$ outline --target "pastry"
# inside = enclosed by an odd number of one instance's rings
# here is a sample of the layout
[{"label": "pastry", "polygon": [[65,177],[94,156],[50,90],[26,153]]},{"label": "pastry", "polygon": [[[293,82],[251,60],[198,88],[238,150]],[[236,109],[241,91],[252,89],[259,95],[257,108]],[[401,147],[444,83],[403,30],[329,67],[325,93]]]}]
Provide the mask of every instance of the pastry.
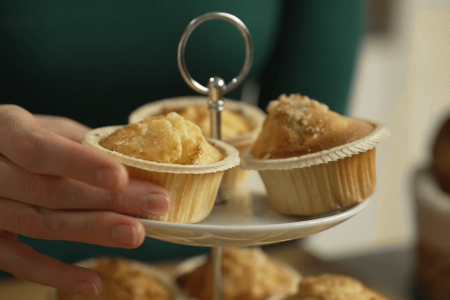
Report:
[{"label": "pastry", "polygon": [[[197,105],[182,107],[172,106],[168,105],[162,110],[161,114],[166,115],[171,112],[175,112],[199,126],[204,136],[211,136],[210,127],[210,112],[206,105]],[[224,109],[221,114],[221,138],[225,139],[231,137],[239,136],[252,130],[255,125],[238,113],[228,109]]]},{"label": "pastry", "polygon": [[267,190],[269,202],[274,209],[282,213],[292,215],[310,215],[319,214],[350,206],[361,202],[374,193],[376,183],[375,162],[375,146],[390,134],[380,123],[345,117],[329,110],[326,105],[299,94],[283,95],[277,100],[270,102],[267,108],[268,115],[260,134],[249,152],[244,155],[243,168],[258,170]]},{"label": "pastry", "polygon": [[[282,299],[289,295],[295,294],[300,277],[297,272],[283,264],[276,262],[269,257],[259,248],[224,248],[223,271],[223,282],[224,300],[252,300],[275,299]],[[185,272],[177,278],[177,282],[186,294],[199,300],[208,300],[212,299],[212,279],[211,258],[208,259],[189,271]]]},{"label": "pastry", "polygon": [[[237,149],[241,155],[251,147],[259,132],[266,115],[262,110],[255,106],[229,99],[225,99],[225,108],[221,115],[221,137],[223,140]],[[195,123],[201,128],[204,135],[210,137],[210,113],[207,107],[207,97],[198,96],[182,97],[161,100],[144,105],[138,108],[129,115],[129,123],[133,123],[138,122],[149,116],[160,115],[164,115],[170,112],[175,111],[187,119]],[[248,178],[249,171],[241,169],[237,166],[226,171],[223,177],[222,184],[222,189],[232,189],[237,187],[243,183]]]},{"label": "pastry", "polygon": [[296,295],[289,298],[286,300],[387,300],[387,299],[364,286],[361,282],[350,277],[338,275],[325,274],[315,277],[307,277],[303,279],[299,285],[298,293]]},{"label": "pastry", "polygon": [[148,219],[179,223],[196,223],[207,217],[212,210],[218,190],[224,171],[239,164],[239,154],[237,150],[224,142],[210,139],[206,141],[198,126],[174,113],[164,116],[151,117],[140,122],[122,127],[121,126],[100,128],[89,132],[84,139],[83,144],[96,148],[111,156],[125,165],[131,178],[136,178],[150,181],[166,188],[171,195],[172,203],[170,211],[165,216],[148,217]]},{"label": "pastry", "polygon": [[95,262],[91,269],[98,273],[102,280],[103,284],[102,291],[97,295],[83,295],[57,290],[57,300],[88,300],[92,299],[105,300],[124,300],[128,299],[153,300],[173,300],[172,291],[167,290],[165,286],[150,274],[139,271],[127,260],[116,258],[98,258]]},{"label": "pastry", "polygon": [[435,140],[433,147],[432,160],[432,164],[431,168],[433,173],[442,189],[446,192],[450,194],[450,118],[445,121],[440,130]]}]

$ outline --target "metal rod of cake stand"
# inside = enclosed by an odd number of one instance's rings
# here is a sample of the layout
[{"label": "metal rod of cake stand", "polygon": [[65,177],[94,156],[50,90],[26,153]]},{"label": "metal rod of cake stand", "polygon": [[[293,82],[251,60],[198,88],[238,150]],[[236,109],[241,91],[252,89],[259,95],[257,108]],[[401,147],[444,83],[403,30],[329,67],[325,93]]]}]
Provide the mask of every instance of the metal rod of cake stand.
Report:
[{"label": "metal rod of cake stand", "polygon": [[[209,90],[208,108],[210,112],[210,134],[211,138],[217,139],[221,140],[221,113],[224,108],[224,102],[223,98],[224,90],[227,88],[223,79],[219,77],[212,77],[209,81],[207,86]],[[218,204],[226,202],[223,195],[222,191],[222,187],[220,185],[217,195],[215,203]]]},{"label": "metal rod of cake stand", "polygon": [[212,275],[213,289],[212,288],[213,295],[213,299],[211,300],[223,300],[223,274],[222,270],[223,266],[223,248],[221,247],[212,247],[211,249],[212,267]]},{"label": "metal rod of cake stand", "polygon": [[[208,84],[209,93],[208,107],[210,111],[210,134],[212,138],[221,139],[221,113],[223,110],[224,104],[223,97],[223,93],[225,86],[223,79],[216,77],[211,77]],[[223,247],[212,247],[211,250],[212,270],[213,294],[213,300],[223,300],[223,276],[222,272],[223,260]],[[220,186],[216,199],[216,204],[221,203],[225,201],[222,196],[221,189]]]}]

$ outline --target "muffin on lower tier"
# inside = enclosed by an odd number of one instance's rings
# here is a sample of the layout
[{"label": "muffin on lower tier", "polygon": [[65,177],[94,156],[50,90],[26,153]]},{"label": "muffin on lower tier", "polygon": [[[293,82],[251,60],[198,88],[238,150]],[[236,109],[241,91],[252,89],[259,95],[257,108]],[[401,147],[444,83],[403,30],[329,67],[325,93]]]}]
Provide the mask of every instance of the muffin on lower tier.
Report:
[{"label": "muffin on lower tier", "polygon": [[287,96],[282,94],[278,100],[271,101],[267,107],[268,115],[261,132],[251,150],[244,153],[242,167],[258,171],[266,187],[270,204],[276,210],[282,213],[292,215],[310,215],[319,214],[350,206],[361,202],[374,193],[376,183],[375,160],[375,146],[389,136],[389,132],[380,122],[348,118],[331,111],[326,105],[298,94]]},{"label": "muffin on lower tier", "polygon": [[172,199],[172,207],[167,215],[155,217],[150,217],[148,219],[179,223],[196,223],[207,217],[212,210],[218,190],[224,171],[237,166],[240,160],[238,151],[233,147],[221,141],[211,139],[205,140],[198,126],[184,119],[175,112],[166,116],[152,117],[138,123],[128,125],[124,127],[120,126],[105,127],[89,131],[82,143],[100,150],[125,165],[131,178],[147,180],[157,184],[167,189]]},{"label": "muffin on lower tier", "polygon": [[[276,261],[268,256],[260,249],[260,248],[257,247],[253,248],[224,248],[223,271],[223,284],[224,300],[280,300],[297,292],[298,284],[301,278],[300,274],[295,270],[289,266],[281,262]],[[208,300],[212,299],[212,264],[211,257],[201,256],[186,261],[179,266],[176,271],[177,278],[177,282],[187,296],[200,300]]]},{"label": "muffin on lower tier", "polygon": [[[221,135],[222,140],[236,148],[241,155],[251,147],[261,129],[263,123],[266,115],[262,110],[255,106],[235,100],[225,99],[225,108],[221,116],[222,120],[221,125],[222,126]],[[207,102],[208,98],[203,96],[186,96],[174,98],[164,99],[143,105],[132,112],[129,117],[129,123],[133,123],[138,122],[150,116],[161,115],[165,115],[171,112],[176,112],[188,120],[198,125],[201,129],[204,136],[210,136],[210,125],[209,112],[207,106]],[[223,177],[222,184],[222,189],[231,189],[240,186],[248,178],[249,172],[237,166],[226,171]]]},{"label": "muffin on lower tier", "polygon": [[77,265],[91,269],[98,273],[102,280],[103,286],[102,291],[97,295],[81,295],[59,290],[55,292],[56,296],[51,298],[57,300],[88,300],[92,299],[103,300],[119,300],[130,299],[153,300],[175,300],[179,295],[178,291],[167,276],[158,270],[143,263],[127,260],[120,258],[112,258],[101,257],[81,262]]},{"label": "muffin on lower tier", "polygon": [[315,277],[307,277],[303,279],[299,285],[299,289],[297,294],[285,300],[387,300],[387,299],[366,287],[359,281],[350,277],[338,275],[325,274]]}]

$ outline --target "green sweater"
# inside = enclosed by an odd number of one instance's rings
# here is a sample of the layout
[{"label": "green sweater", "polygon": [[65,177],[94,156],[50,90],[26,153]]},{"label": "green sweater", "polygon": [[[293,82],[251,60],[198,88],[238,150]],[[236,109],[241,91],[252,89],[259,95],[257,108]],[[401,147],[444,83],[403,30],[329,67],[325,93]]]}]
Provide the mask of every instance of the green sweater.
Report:
[{"label": "green sweater", "polygon": [[[151,101],[170,97],[196,94],[183,81],[178,70],[176,58],[177,46],[182,32],[193,18],[210,11],[222,11],[236,15],[248,26],[254,43],[254,57],[253,66],[247,80],[257,80],[261,86],[259,104],[263,108],[280,94],[299,92],[329,105],[331,109],[340,113],[345,112],[356,52],[363,33],[363,0],[338,1],[322,0],[185,0],[148,1],[141,0],[119,1],[110,0],[68,1],[46,0],[5,0],[0,2],[0,57],[2,80],[0,84],[0,103],[15,103],[34,113],[59,115],[71,118],[91,127],[125,124],[129,113],[139,106]],[[228,81],[238,74],[243,62],[245,51],[243,39],[236,28],[224,21],[209,21],[198,27],[191,36],[187,44],[186,59],[189,71],[198,82],[205,84],[210,76],[219,76]],[[200,248],[174,245],[147,238],[143,246],[135,250],[124,250],[67,242],[43,241],[20,237],[38,251],[68,262],[72,262],[101,254],[118,255],[144,260],[160,259],[190,255],[206,250]],[[241,87],[225,96],[240,99]]]}]

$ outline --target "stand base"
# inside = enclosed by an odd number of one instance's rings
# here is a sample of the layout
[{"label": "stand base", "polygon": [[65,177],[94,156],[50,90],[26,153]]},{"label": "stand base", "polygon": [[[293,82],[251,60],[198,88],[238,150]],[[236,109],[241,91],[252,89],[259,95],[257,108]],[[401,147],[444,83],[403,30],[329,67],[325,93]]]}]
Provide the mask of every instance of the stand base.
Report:
[{"label": "stand base", "polygon": [[147,236],[168,242],[193,246],[212,247],[238,247],[255,246],[276,243],[301,238],[328,229],[356,215],[367,207],[369,200],[350,207],[325,214],[306,217],[296,217],[283,215],[273,210],[269,205],[265,194],[252,192],[242,189],[229,191],[227,196],[228,203],[215,206],[211,214],[202,222],[195,224],[182,224],[139,219],[145,228]]}]

